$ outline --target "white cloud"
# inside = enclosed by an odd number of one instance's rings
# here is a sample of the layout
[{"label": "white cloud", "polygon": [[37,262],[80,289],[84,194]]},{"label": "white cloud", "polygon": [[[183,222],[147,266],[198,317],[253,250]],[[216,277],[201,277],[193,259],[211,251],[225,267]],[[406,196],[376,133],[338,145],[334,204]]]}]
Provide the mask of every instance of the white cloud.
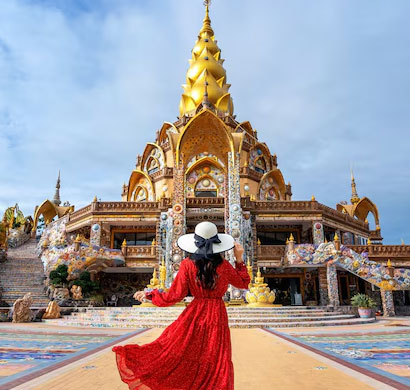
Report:
[{"label": "white cloud", "polygon": [[[94,2],[86,9],[76,9],[78,3],[54,2],[11,0],[2,4],[0,13],[0,210],[18,202],[26,213],[32,213],[35,205],[53,194],[58,169],[62,170],[62,197],[79,207],[86,204],[96,195],[104,199],[119,199],[122,182],[127,181],[136,156],[155,135],[162,122],[175,119],[191,49],[201,24],[203,11],[199,3],[188,0],[179,0],[144,3],[124,0],[116,2]],[[394,8],[382,1],[302,2],[225,0],[213,3],[211,11],[213,26],[224,58],[238,119],[250,121],[278,159],[287,181],[291,181],[295,199],[309,199],[313,193],[319,201],[331,206],[350,196],[349,167],[354,162],[359,194],[371,197],[380,208],[383,232],[387,242],[398,242],[401,236],[409,243],[410,237],[406,216],[410,210],[408,199],[410,186],[408,149],[410,114],[408,103],[410,55],[407,48],[409,4],[399,0]]]}]

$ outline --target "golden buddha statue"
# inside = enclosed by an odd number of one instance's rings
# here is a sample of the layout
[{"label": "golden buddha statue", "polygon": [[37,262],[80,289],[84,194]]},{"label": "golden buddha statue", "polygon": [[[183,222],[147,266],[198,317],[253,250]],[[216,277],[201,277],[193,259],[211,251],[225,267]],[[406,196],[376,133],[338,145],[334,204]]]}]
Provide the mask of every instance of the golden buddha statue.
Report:
[{"label": "golden buddha statue", "polygon": [[255,276],[253,284],[250,284],[249,290],[246,294],[246,299],[248,303],[248,306],[253,307],[261,307],[272,306],[275,300],[276,296],[274,292],[270,290],[267,283],[264,283],[264,278],[261,274],[259,266],[258,268],[257,275]]}]

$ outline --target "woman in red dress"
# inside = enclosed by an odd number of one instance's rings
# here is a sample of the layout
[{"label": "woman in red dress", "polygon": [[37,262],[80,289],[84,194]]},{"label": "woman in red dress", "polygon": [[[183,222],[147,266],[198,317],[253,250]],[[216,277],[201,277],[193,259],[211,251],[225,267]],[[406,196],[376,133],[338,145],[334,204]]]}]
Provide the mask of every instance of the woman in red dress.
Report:
[{"label": "woman in red dress", "polygon": [[[140,290],[134,295],[137,300],[150,299],[155,306],[171,306],[184,298],[190,292],[194,299],[172,324],[168,326],[156,340],[148,344],[142,345],[134,344],[112,347],[116,354],[117,364],[121,378],[133,390],[234,390],[234,376],[232,360],[230,333],[226,308],[222,298],[227,290],[229,284],[242,289],[247,289],[250,279],[242,258],[244,250],[240,244],[235,243],[231,236],[224,234],[218,234],[216,226],[209,222],[202,222],[196,226],[195,233],[182,236],[178,241],[178,246],[192,255],[182,261],[178,272],[168,292],[153,291],[149,293]],[[236,260],[235,268],[226,260],[222,258],[221,253],[233,248]]]}]

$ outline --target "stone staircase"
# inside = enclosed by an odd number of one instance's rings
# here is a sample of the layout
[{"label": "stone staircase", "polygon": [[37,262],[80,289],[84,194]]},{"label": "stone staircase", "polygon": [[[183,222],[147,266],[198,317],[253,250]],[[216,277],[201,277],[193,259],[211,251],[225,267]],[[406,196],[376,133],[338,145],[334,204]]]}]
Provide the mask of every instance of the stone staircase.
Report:
[{"label": "stone staircase", "polygon": [[[301,307],[303,306],[294,307],[250,308],[243,306],[228,306],[227,309],[230,328],[276,327],[301,327],[361,324],[374,322],[375,318],[367,319],[357,318],[353,315],[327,311],[323,308]],[[66,326],[110,328],[164,328],[173,322],[184,309],[184,306],[164,307],[166,308],[151,307],[85,308],[57,320],[45,320],[50,324]]]},{"label": "stone staircase", "polygon": [[33,302],[32,307],[44,307],[48,305],[49,300],[44,291],[44,283],[43,285],[44,275],[42,260],[36,255],[35,250],[37,243],[36,239],[31,239],[17,248],[9,248],[6,262],[0,264],[0,278],[1,300],[11,306],[12,306],[16,299],[21,298],[28,292],[32,292]]}]

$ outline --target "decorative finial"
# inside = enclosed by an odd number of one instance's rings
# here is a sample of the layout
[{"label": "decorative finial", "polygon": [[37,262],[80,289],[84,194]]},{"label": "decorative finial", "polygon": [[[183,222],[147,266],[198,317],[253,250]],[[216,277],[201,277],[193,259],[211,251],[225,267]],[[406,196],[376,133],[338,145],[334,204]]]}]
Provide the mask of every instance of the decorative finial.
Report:
[{"label": "decorative finial", "polygon": [[154,246],[156,245],[156,241],[155,237],[152,241],[151,245]]},{"label": "decorative finial", "polygon": [[76,244],[77,243],[81,242],[81,239],[80,234],[77,234],[76,238],[75,239]]},{"label": "decorative finial", "polygon": [[95,196],[93,200],[94,203],[98,201],[97,196]]},{"label": "decorative finial", "polygon": [[294,237],[292,233],[291,233],[289,238],[289,242],[294,242]]},{"label": "decorative finial", "polygon": [[311,201],[316,201],[314,194],[313,196],[312,194]]},{"label": "decorative finial", "polygon": [[259,238],[258,237],[257,244],[259,247],[261,244],[261,242]]},{"label": "decorative finial", "polygon": [[122,247],[126,247],[127,246],[127,242],[125,238],[124,239],[122,243]]},{"label": "decorative finial", "polygon": [[205,12],[205,16],[203,20],[203,25],[201,29],[200,34],[201,36],[203,33],[207,33],[212,36],[214,35],[214,31],[212,30],[210,17],[209,16],[209,8],[211,1],[209,0],[204,0]]},{"label": "decorative finial", "polygon": [[354,204],[358,203],[360,200],[360,199],[357,193],[356,185],[353,172],[353,169],[351,169],[351,186],[352,190],[351,203]]},{"label": "decorative finial", "polygon": [[334,240],[333,238],[334,241],[339,241],[339,237],[337,233],[337,231],[334,236]]},{"label": "decorative finial", "polygon": [[392,267],[391,259],[388,259],[387,262],[387,267],[390,268]]},{"label": "decorative finial", "polygon": [[59,169],[58,177],[56,185],[56,189],[55,194],[53,199],[53,203],[57,206],[59,206],[61,204],[60,195],[60,171]]},{"label": "decorative finial", "polygon": [[367,241],[367,245],[371,245],[372,243],[370,239],[370,236]]}]

